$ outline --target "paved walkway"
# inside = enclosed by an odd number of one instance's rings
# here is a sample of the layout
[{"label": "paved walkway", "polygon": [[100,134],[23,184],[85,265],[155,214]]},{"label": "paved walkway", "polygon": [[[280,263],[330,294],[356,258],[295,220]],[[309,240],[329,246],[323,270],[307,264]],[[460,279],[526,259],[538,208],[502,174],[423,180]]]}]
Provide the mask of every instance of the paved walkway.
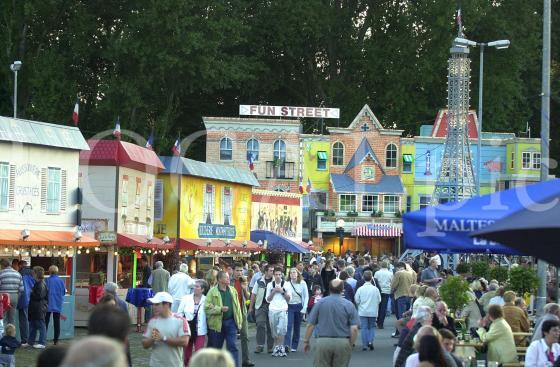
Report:
[{"label": "paved walkway", "polygon": [[[369,367],[373,365],[383,367],[388,367],[392,366],[392,358],[394,349],[393,344],[397,341],[390,336],[393,330],[394,317],[388,317],[385,323],[385,329],[381,330],[376,330],[375,347],[375,351],[362,351],[361,341],[359,335],[352,357],[350,367]],[[254,324],[250,324],[249,335],[250,346],[249,347],[252,361],[258,366],[275,367],[283,367],[287,366],[296,367],[309,367],[313,366],[313,350],[307,354],[303,353],[302,349],[303,347],[301,341],[299,350],[283,358],[273,357],[268,354],[255,354],[255,333]],[[141,334],[134,331],[132,327],[129,335],[133,365],[135,367],[141,367],[148,366],[150,351],[142,349],[141,342]],[[31,348],[21,349],[16,352],[16,366],[23,366],[28,367],[35,366],[38,353],[40,352]],[[86,333],[85,328],[76,328],[76,339],[83,337]],[[305,332],[305,323],[301,331],[302,339]],[[61,341],[61,343],[69,343],[69,341]]]}]

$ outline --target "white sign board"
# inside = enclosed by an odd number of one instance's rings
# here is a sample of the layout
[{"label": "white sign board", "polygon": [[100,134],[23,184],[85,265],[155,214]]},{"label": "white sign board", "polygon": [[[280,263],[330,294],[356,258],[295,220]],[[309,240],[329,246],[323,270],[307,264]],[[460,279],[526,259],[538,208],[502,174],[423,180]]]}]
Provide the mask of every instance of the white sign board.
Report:
[{"label": "white sign board", "polygon": [[340,115],[340,109],[336,108],[316,107],[303,107],[281,106],[255,105],[240,105],[239,110],[240,115],[262,116],[285,117],[308,118],[325,118],[338,119]]}]

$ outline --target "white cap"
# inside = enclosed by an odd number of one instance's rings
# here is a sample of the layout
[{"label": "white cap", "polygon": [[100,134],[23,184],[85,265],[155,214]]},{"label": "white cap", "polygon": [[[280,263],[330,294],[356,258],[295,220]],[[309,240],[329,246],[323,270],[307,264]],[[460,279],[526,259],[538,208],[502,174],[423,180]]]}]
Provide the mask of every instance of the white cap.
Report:
[{"label": "white cap", "polygon": [[153,304],[158,304],[164,302],[173,304],[173,297],[167,292],[157,292],[154,297],[150,298],[148,298],[148,302],[152,303]]}]

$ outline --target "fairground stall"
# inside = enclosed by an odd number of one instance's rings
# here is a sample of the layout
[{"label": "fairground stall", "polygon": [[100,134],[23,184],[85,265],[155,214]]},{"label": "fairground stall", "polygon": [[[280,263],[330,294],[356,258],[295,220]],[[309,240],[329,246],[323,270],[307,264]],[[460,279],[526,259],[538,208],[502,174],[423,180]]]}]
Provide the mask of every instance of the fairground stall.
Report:
[{"label": "fairground stall", "polygon": [[[82,254],[99,250],[99,242],[79,231],[77,227],[80,216],[79,210],[80,200],[78,180],[79,151],[90,149],[78,128],[20,119],[0,117],[0,201],[0,257],[8,259],[11,263],[13,259],[26,260],[30,266],[41,266],[47,271],[52,264],[59,268],[59,275],[65,281],[66,289],[61,317],[61,339],[71,339],[74,335],[74,321],[76,274],[76,264]],[[52,334],[52,325],[48,331],[49,339]]]}]

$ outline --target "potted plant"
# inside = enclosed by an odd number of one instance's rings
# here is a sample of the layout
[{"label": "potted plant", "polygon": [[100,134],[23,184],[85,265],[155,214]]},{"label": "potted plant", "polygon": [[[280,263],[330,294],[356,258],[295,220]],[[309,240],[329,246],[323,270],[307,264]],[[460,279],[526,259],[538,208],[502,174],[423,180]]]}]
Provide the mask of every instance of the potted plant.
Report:
[{"label": "potted plant", "polygon": [[439,293],[442,300],[446,302],[451,312],[454,313],[461,309],[469,302],[469,298],[468,294],[469,290],[469,286],[466,280],[461,276],[449,276],[439,288]]},{"label": "potted plant", "polygon": [[463,275],[469,273],[471,269],[470,264],[468,263],[462,262],[464,263],[459,263],[456,268],[456,272],[459,274]]},{"label": "potted plant", "polygon": [[402,216],[402,212],[399,210],[397,210],[394,214],[395,217],[397,218],[401,218]]},{"label": "potted plant", "polygon": [[508,281],[509,288],[516,292],[519,295],[525,295],[525,293],[532,293],[538,287],[539,279],[534,269],[517,266],[518,267],[512,267],[509,273],[509,283]]},{"label": "potted plant", "polygon": [[376,210],[372,211],[371,216],[374,217],[381,217],[383,216],[383,212],[381,210],[375,211]]},{"label": "potted plant", "polygon": [[508,280],[509,276],[509,272],[507,268],[505,267],[500,266],[496,266],[496,267],[491,268],[489,274],[490,279],[495,279],[500,283],[504,283]]},{"label": "potted plant", "polygon": [[478,262],[473,262],[471,265],[471,271],[473,276],[477,278],[488,278],[489,276],[489,266],[487,262],[481,261],[476,261]]}]

